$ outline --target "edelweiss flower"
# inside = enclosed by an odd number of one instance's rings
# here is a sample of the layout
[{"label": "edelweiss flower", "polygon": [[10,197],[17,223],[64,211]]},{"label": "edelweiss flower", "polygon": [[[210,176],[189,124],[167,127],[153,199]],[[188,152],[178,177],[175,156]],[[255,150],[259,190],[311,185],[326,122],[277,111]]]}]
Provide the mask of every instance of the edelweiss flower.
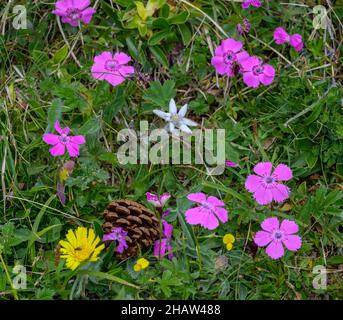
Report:
[{"label": "edelweiss flower", "polygon": [[192,133],[191,129],[187,126],[197,126],[198,124],[193,121],[189,119],[185,118],[185,116],[187,112],[188,105],[186,103],[177,113],[177,108],[174,99],[171,99],[169,105],[169,113],[163,112],[162,110],[158,110],[156,109],[152,111],[159,117],[170,123],[166,126],[166,130],[172,133],[177,133],[178,131],[177,129],[190,134]]}]

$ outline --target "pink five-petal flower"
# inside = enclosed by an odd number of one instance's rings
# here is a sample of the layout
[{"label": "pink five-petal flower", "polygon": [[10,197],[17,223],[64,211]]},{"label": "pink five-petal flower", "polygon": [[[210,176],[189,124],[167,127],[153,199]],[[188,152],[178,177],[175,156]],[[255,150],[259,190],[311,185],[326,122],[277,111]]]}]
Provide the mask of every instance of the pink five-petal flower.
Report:
[{"label": "pink five-petal flower", "polygon": [[240,62],[245,59],[249,57],[249,55],[246,51],[242,51],[243,46],[242,42],[236,40],[231,38],[229,38],[222,41],[220,45],[215,49],[215,55],[211,58],[211,63],[215,68],[217,73],[221,75],[227,75],[228,77],[232,77],[238,73],[240,68]]},{"label": "pink five-petal flower", "polygon": [[280,27],[279,27],[274,30],[274,35],[273,33],[275,43],[278,44],[282,44],[290,41],[290,37],[284,28]]},{"label": "pink five-petal flower", "polygon": [[64,155],[66,148],[71,157],[75,157],[79,155],[79,145],[86,142],[85,138],[81,135],[75,136],[69,136],[70,128],[66,127],[61,129],[59,121],[56,121],[55,126],[55,130],[60,134],[58,135],[47,133],[43,135],[43,141],[48,144],[53,145],[49,150],[52,156],[57,156]]},{"label": "pink five-petal flower", "polygon": [[266,86],[271,84],[273,82],[275,75],[275,71],[274,67],[268,64],[264,64],[259,57],[253,56],[248,58],[241,61],[241,67],[243,74],[243,81],[248,87],[257,88],[261,83]]},{"label": "pink five-petal flower", "polygon": [[110,52],[102,52],[101,54],[94,57],[94,63],[91,69],[92,74],[95,79],[101,80],[105,80],[113,86],[117,86],[126,80],[130,76],[135,73],[134,67],[127,65],[131,60],[131,57],[126,54],[122,52],[118,52],[114,54]]},{"label": "pink five-petal flower", "polygon": [[90,0],[60,0],[55,3],[55,10],[52,12],[56,15],[61,17],[63,23],[67,23],[74,27],[78,26],[80,22],[87,24],[91,21],[92,17],[96,12],[95,8],[90,7]]},{"label": "pink five-petal flower", "polygon": [[272,168],[272,164],[269,162],[261,162],[254,167],[254,172],[258,175],[249,175],[245,182],[245,188],[250,192],[254,194],[254,198],[259,204],[264,205],[270,203],[274,200],[279,203],[280,203],[287,199],[289,196],[290,191],[288,187],[278,182],[279,181],[289,181],[292,177],[292,173],[291,169],[287,166],[283,164],[279,164],[276,168],[272,174],[271,172]]},{"label": "pink five-petal flower", "polygon": [[243,0],[242,7],[244,9],[246,9],[250,7],[250,5],[256,7],[260,7],[262,4],[260,0]]},{"label": "pink five-petal flower", "polygon": [[149,192],[146,193],[147,201],[150,203],[154,206],[158,208],[160,208],[164,206],[167,201],[168,201],[171,196],[170,194],[166,193],[165,193],[160,196],[157,195]]},{"label": "pink five-petal flower", "polygon": [[290,42],[291,46],[293,46],[296,51],[299,52],[303,49],[303,45],[302,36],[299,34],[295,34],[290,36]]},{"label": "pink five-petal flower", "polygon": [[216,229],[219,225],[219,220],[223,223],[228,222],[228,214],[227,210],[222,207],[226,204],[220,200],[215,197],[211,196],[207,197],[204,193],[193,193],[195,194],[190,194],[186,197],[190,200],[199,203],[200,205],[196,207],[189,209],[185,212],[186,220],[189,224],[196,225],[198,224],[207,229],[212,230]]},{"label": "pink five-petal flower", "polygon": [[300,236],[294,234],[298,232],[298,226],[295,222],[286,219],[282,221],[281,226],[279,224],[279,220],[275,217],[265,219],[262,223],[261,226],[263,230],[259,231],[255,234],[254,241],[259,247],[263,247],[267,246],[266,251],[267,255],[274,259],[278,259],[284,255],[284,246],[291,251],[296,251],[300,248],[302,243]]}]

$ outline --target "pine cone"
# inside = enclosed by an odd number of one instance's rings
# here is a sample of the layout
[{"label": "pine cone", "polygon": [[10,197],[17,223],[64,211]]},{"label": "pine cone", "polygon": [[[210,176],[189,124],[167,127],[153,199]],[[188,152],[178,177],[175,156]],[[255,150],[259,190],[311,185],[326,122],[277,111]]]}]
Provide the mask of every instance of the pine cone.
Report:
[{"label": "pine cone", "polygon": [[129,200],[124,199],[111,202],[105,210],[104,213],[105,222],[102,227],[106,234],[111,233],[112,230],[118,227],[122,227],[127,233],[126,240],[128,247],[122,254],[117,253],[117,258],[122,259],[137,255],[140,249],[143,249],[152,245],[160,236],[160,224],[158,219],[154,213],[139,203]]}]

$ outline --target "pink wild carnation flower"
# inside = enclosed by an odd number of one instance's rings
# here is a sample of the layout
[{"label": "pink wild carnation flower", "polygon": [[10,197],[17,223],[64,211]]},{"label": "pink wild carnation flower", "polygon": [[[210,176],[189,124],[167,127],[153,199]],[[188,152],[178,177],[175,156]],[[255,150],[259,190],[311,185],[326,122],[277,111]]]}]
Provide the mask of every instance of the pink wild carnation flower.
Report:
[{"label": "pink wild carnation flower", "polygon": [[118,52],[114,54],[110,52],[104,52],[94,57],[94,63],[91,69],[92,74],[95,79],[101,80],[105,80],[113,86],[117,86],[126,80],[130,76],[135,73],[134,67],[127,65],[131,60],[131,57],[126,54],[122,52]]},{"label": "pink wild carnation flower", "polygon": [[238,72],[240,68],[240,62],[245,59],[249,57],[249,55],[246,51],[242,51],[243,46],[242,42],[229,38],[227,39],[222,41],[220,45],[215,50],[215,56],[211,58],[211,63],[214,67],[216,69],[217,73],[221,75],[225,75],[225,74],[229,77],[235,76]]},{"label": "pink wild carnation flower", "polygon": [[302,242],[300,236],[294,234],[298,232],[298,226],[295,222],[286,219],[281,222],[281,225],[279,225],[279,220],[275,217],[264,219],[261,225],[263,231],[259,231],[255,234],[254,241],[259,247],[263,247],[267,246],[266,251],[267,255],[273,259],[278,259],[284,255],[284,246],[291,251],[297,251],[301,246]]},{"label": "pink wild carnation flower", "polygon": [[243,81],[248,87],[257,88],[261,83],[266,86],[271,84],[273,82],[275,75],[275,70],[273,66],[268,64],[264,64],[262,60],[259,57],[253,56],[241,61],[241,67],[243,74]]},{"label": "pink wild carnation flower", "polygon": [[289,181],[292,177],[292,170],[287,166],[283,164],[279,164],[275,169],[273,173],[271,173],[272,169],[272,163],[268,162],[261,162],[254,166],[254,172],[258,175],[249,175],[246,180],[245,184],[245,188],[250,192],[254,194],[254,198],[259,204],[264,205],[271,203],[273,199],[274,200],[279,203],[283,202],[285,200],[289,197],[290,189],[286,186],[278,182],[281,181]]},{"label": "pink wild carnation flower", "polygon": [[87,24],[89,24],[92,18],[93,14],[95,14],[96,10],[89,6],[91,4],[89,0],[60,0],[55,3],[55,10],[52,12],[56,15],[61,17],[63,23],[68,23],[74,27],[78,26],[80,22]]},{"label": "pink wild carnation flower", "polygon": [[102,240],[103,242],[110,241],[117,241],[117,244],[116,251],[122,254],[128,247],[126,240],[127,232],[123,228],[119,227],[112,229],[111,233],[107,234],[104,235]]},{"label": "pink wild carnation flower", "polygon": [[304,44],[303,46],[302,36],[299,34],[289,35],[284,28],[280,27],[276,28],[273,35],[275,43],[277,44],[290,43],[291,46],[298,52],[302,51]]},{"label": "pink wild carnation flower", "polygon": [[170,194],[166,193],[165,193],[160,196],[157,195],[149,192],[146,192],[147,201],[150,203],[154,206],[158,208],[160,208],[164,206],[171,196]]},{"label": "pink wild carnation flower", "polygon": [[55,130],[60,134],[58,135],[47,133],[43,135],[43,141],[48,144],[54,146],[49,149],[52,156],[57,156],[64,155],[66,147],[71,157],[77,157],[79,154],[79,145],[84,144],[86,141],[83,135],[73,136],[69,136],[70,128],[66,127],[61,129],[59,121],[56,121],[55,126]]},{"label": "pink wild carnation flower", "polygon": [[228,211],[222,206],[225,206],[224,202],[220,200],[213,196],[208,197],[203,193],[195,193],[187,195],[187,199],[199,203],[200,205],[196,207],[188,209],[185,213],[186,219],[187,222],[192,225],[196,225],[198,224],[207,229],[212,230],[216,229],[219,225],[219,219],[222,223],[226,223],[228,220]]},{"label": "pink wild carnation flower", "polygon": [[243,0],[242,7],[244,9],[246,9],[250,7],[250,5],[256,7],[260,7],[262,4],[260,0]]}]

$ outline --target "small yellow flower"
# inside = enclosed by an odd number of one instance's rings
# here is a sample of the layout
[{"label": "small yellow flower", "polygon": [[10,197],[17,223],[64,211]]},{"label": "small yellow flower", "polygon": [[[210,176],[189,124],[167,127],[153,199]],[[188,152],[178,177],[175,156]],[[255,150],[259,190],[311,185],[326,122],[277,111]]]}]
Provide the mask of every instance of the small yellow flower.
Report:
[{"label": "small yellow flower", "polygon": [[223,243],[226,244],[226,247],[229,252],[232,249],[233,245],[233,244],[235,241],[235,237],[231,234],[226,234],[223,238]]},{"label": "small yellow flower", "polygon": [[134,271],[136,272],[140,272],[142,270],[146,269],[149,265],[149,261],[144,258],[140,258],[140,260],[139,258],[134,266]]},{"label": "small yellow flower", "polygon": [[88,229],[84,227],[78,227],[76,231],[69,230],[66,236],[67,241],[61,240],[59,243],[61,247],[60,251],[62,259],[66,259],[66,264],[69,269],[74,270],[83,262],[96,261],[98,260],[98,256],[105,247],[104,243],[97,247],[100,241],[100,237],[96,236],[93,229]]}]

